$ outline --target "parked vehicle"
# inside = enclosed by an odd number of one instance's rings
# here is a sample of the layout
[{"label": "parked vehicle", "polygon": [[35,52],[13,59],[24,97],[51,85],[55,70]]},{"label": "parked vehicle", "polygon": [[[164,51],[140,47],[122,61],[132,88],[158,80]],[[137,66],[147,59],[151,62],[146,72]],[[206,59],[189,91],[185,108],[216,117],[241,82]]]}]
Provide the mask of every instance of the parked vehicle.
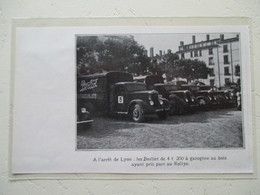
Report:
[{"label": "parked vehicle", "polygon": [[177,86],[170,83],[166,83],[164,84],[154,84],[154,89],[163,97],[169,100],[171,108],[170,110],[170,114],[181,114],[189,112],[193,112],[197,110],[198,104],[196,98],[194,98],[189,90],[179,90]]},{"label": "parked vehicle", "polygon": [[198,104],[196,100],[191,94],[188,90],[182,90],[177,87],[179,86],[172,83],[164,83],[164,79],[160,76],[156,75],[148,75],[146,76],[142,76],[138,78],[134,78],[139,82],[144,82],[146,85],[147,89],[153,89],[157,91],[162,98],[167,98],[165,99],[169,100],[170,106],[170,114],[181,114],[189,112],[195,111],[198,106]]},{"label": "parked vehicle", "polygon": [[78,126],[86,128],[90,128],[92,125],[93,121],[91,117],[90,113],[87,109],[87,108],[82,105],[80,100],[78,100],[77,103],[77,124]]},{"label": "parked vehicle", "polygon": [[196,99],[198,103],[200,111],[201,110],[206,110],[214,108],[216,108],[217,104],[218,104],[217,99],[214,95],[213,92],[213,90],[200,88],[201,86],[189,84],[182,84],[181,87],[181,89],[185,90],[189,90]]},{"label": "parked vehicle", "polygon": [[147,90],[145,84],[141,83],[133,82],[133,78],[131,74],[123,72],[106,72],[108,73],[95,74],[91,75],[79,76],[77,83],[78,98],[83,102],[84,107],[88,108],[91,112],[95,113],[100,112],[104,113],[108,115],[123,114],[128,115],[136,122],[143,122],[145,115],[156,114],[161,120],[167,117],[169,110],[169,104],[168,100],[159,97],[158,92],[154,90]]},{"label": "parked vehicle", "polygon": [[216,87],[208,85],[204,85],[186,84],[181,86],[184,89],[189,89],[196,98],[198,100],[199,104],[202,109],[207,109],[224,108],[229,107],[233,105],[233,101],[232,98],[228,92],[223,90],[217,90]]},{"label": "parked vehicle", "polygon": [[208,85],[203,85],[199,86],[200,90],[206,90],[210,91],[213,95],[213,96],[216,100],[218,109],[219,108],[225,108],[229,107],[234,106],[234,102],[229,91],[227,90],[221,90],[216,88],[216,87]]}]

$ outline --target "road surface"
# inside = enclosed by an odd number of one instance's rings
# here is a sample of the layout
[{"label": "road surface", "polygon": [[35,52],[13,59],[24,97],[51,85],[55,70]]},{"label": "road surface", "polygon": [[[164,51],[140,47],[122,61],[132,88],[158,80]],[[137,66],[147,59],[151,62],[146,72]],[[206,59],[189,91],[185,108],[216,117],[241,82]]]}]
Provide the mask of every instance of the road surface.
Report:
[{"label": "road surface", "polygon": [[243,147],[242,116],[242,112],[234,109],[224,109],[205,112],[198,112],[191,114],[170,116],[165,120],[160,120],[155,117],[146,118],[145,123],[138,123],[132,122],[128,117],[118,117],[114,118],[106,117],[96,117],[91,128],[87,129],[83,127],[78,127],[77,144],[77,149],[142,149],[165,148],[236,148]]}]

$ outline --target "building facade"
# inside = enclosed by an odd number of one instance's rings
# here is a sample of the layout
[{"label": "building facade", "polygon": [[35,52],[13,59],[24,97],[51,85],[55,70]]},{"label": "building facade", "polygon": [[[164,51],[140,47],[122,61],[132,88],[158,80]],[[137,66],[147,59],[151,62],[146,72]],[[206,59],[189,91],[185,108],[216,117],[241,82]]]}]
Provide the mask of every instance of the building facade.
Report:
[{"label": "building facade", "polygon": [[190,59],[204,61],[210,70],[210,74],[209,74],[207,79],[201,79],[200,81],[204,82],[205,84],[220,87],[222,87],[231,83],[238,83],[240,80],[240,68],[241,64],[240,55],[240,46],[239,35],[235,35],[226,39],[224,34],[222,34],[218,37],[220,38],[210,39],[210,35],[206,35],[205,41],[196,42],[196,37],[194,34],[192,37],[192,43],[186,44],[181,40],[179,48],[177,52],[180,59]]}]

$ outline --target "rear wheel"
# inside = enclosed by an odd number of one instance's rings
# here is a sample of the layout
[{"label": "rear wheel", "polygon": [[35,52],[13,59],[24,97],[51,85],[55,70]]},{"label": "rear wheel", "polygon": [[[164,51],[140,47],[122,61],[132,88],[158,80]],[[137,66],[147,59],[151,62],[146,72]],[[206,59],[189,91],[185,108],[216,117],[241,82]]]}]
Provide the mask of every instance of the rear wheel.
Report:
[{"label": "rear wheel", "polygon": [[132,118],[135,122],[139,122],[137,123],[143,122],[144,119],[144,115],[142,106],[138,104],[135,104],[131,110],[131,114]]}]

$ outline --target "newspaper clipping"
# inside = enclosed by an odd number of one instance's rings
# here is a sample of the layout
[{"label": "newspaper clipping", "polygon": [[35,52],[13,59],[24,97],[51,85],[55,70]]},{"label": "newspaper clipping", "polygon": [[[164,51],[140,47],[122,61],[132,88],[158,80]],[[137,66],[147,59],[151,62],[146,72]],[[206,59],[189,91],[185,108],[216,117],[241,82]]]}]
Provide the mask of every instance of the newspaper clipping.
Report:
[{"label": "newspaper clipping", "polygon": [[12,173],[18,173],[253,173],[253,150],[251,104],[249,35],[247,26],[199,27],[142,27],[53,27],[37,28],[23,27],[16,28],[15,46],[15,71],[12,161]]}]

